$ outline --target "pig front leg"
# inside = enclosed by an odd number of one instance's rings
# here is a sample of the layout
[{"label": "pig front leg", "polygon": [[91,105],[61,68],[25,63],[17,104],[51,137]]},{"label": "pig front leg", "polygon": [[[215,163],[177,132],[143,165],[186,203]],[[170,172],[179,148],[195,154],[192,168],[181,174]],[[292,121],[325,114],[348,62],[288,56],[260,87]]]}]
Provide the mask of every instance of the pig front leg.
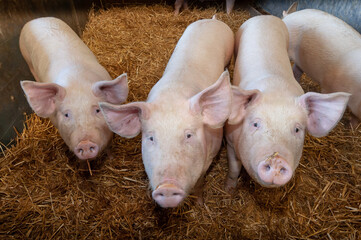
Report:
[{"label": "pig front leg", "polygon": [[187,9],[188,7],[188,5],[187,0],[176,0],[174,5],[175,7],[174,15],[178,15],[182,6],[183,6],[183,9]]},{"label": "pig front leg", "polygon": [[230,14],[232,11],[234,6],[235,0],[227,0],[226,3],[227,14]]},{"label": "pig front leg", "polygon": [[110,160],[114,160],[114,156],[110,148],[106,148],[105,151],[105,152],[107,156]]},{"label": "pig front leg", "polygon": [[303,71],[300,67],[295,64],[294,64],[292,68],[294,76],[298,83],[299,82],[300,82],[303,72]]},{"label": "pig front leg", "polygon": [[204,184],[205,174],[202,174],[200,178],[198,180],[193,189],[193,193],[196,198],[197,203],[202,206],[204,204],[203,193]]},{"label": "pig front leg", "polygon": [[233,147],[228,142],[227,144],[227,148],[228,168],[228,172],[225,183],[225,191],[229,192],[227,193],[232,193],[235,189],[237,185],[237,181],[242,165],[241,161],[238,159],[237,159],[235,151]]},{"label": "pig front leg", "polygon": [[351,115],[350,118],[350,123],[353,129],[356,129],[360,123],[360,119],[355,115],[353,113],[349,114]]}]

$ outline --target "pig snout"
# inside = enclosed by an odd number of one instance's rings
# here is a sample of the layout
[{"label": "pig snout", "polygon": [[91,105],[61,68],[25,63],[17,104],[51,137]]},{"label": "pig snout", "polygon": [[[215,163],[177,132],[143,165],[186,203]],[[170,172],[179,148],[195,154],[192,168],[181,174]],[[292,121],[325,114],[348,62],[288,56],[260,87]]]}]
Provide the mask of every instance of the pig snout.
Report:
[{"label": "pig snout", "polygon": [[161,207],[166,208],[171,208],[176,207],[182,202],[186,195],[184,191],[175,185],[171,183],[165,183],[160,185],[153,191],[152,196],[153,198]]},{"label": "pig snout", "polygon": [[80,142],[75,149],[74,152],[79,159],[83,160],[95,158],[98,154],[99,150],[99,146],[96,144],[88,140],[86,140]]},{"label": "pig snout", "polygon": [[267,186],[281,186],[287,183],[291,178],[293,174],[293,172],[286,160],[279,156],[273,157],[272,156],[267,159],[259,163],[257,171],[259,177],[266,187]]}]

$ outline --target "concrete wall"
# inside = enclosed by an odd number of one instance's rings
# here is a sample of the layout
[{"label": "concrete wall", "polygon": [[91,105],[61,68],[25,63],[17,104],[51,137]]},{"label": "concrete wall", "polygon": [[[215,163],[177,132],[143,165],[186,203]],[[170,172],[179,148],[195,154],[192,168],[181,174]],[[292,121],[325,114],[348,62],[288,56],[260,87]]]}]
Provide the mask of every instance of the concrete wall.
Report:
[{"label": "concrete wall", "polygon": [[[327,12],[343,20],[353,27],[359,32],[361,32],[361,0],[306,0],[298,0],[298,10],[310,8],[317,9]],[[282,17],[282,11],[288,9],[289,7],[296,0],[256,0],[255,3],[257,5],[261,8],[273,15],[280,17]]]}]

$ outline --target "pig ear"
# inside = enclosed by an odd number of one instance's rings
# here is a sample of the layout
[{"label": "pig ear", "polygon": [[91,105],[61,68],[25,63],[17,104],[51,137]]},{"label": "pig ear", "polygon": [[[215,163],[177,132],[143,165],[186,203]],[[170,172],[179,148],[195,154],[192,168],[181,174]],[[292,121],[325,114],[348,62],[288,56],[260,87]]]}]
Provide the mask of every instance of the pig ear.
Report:
[{"label": "pig ear", "polygon": [[229,124],[234,125],[240,123],[244,117],[246,113],[246,110],[249,106],[254,104],[258,102],[261,96],[261,92],[260,91],[256,89],[252,90],[244,90],[238,87],[234,86],[232,86],[232,92],[233,96],[232,100],[231,113],[229,118],[228,121]]},{"label": "pig ear", "polygon": [[307,129],[312,136],[319,137],[326,136],[336,125],[341,118],[345,110],[350,94],[348,93],[340,92],[328,94],[322,94],[313,92],[309,92],[299,97],[298,101],[308,112]]},{"label": "pig ear", "polygon": [[31,81],[21,81],[21,86],[26,95],[27,100],[29,104],[33,110],[38,116],[43,117],[49,117],[55,111],[56,107],[55,102],[63,100],[66,94],[66,90],[58,84],[52,83],[42,83]]},{"label": "pig ear", "polygon": [[120,104],[126,101],[128,94],[129,89],[128,87],[127,74],[125,73],[116,78],[116,79],[108,81],[100,81],[93,84],[92,90],[95,96],[96,96],[105,100],[104,101],[114,104]]},{"label": "pig ear", "polygon": [[229,73],[228,71],[224,71],[220,77],[214,84],[195,95],[190,99],[190,108],[191,112],[196,113],[200,113],[203,118],[203,122],[213,128],[217,128],[221,127],[230,115],[231,101],[231,89]]},{"label": "pig ear", "polygon": [[109,127],[111,131],[123,137],[130,138],[137,136],[141,130],[141,118],[148,119],[149,115],[149,110],[146,102],[135,102],[123,105],[115,105],[103,102],[99,103],[100,108]]}]

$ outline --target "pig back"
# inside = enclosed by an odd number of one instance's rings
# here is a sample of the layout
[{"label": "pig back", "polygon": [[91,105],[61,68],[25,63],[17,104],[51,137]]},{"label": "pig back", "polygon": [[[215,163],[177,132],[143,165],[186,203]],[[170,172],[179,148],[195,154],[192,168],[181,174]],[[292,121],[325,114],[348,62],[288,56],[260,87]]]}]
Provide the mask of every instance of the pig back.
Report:
[{"label": "pig back", "polygon": [[54,82],[57,75],[63,71],[71,71],[75,69],[79,70],[88,69],[104,76],[101,80],[110,79],[109,75],[103,67],[98,63],[96,58],[90,50],[82,41],[78,36],[66,23],[59,19],[52,17],[45,17],[32,20],[25,24],[21,32],[19,41],[20,49],[24,57],[37,81],[44,82]]},{"label": "pig back", "polygon": [[[346,64],[344,56],[357,49],[361,49],[361,36],[356,30],[340,19],[332,15],[322,11],[314,9],[307,9],[295,12],[288,15],[283,19],[288,29],[290,38],[288,52],[291,60],[295,61],[299,67],[309,75],[313,79],[320,82],[325,78],[324,73],[333,72],[334,69]],[[356,62],[356,58],[351,61]],[[357,58],[360,61],[361,57]]]},{"label": "pig back", "polygon": [[299,95],[303,93],[301,88],[294,78],[287,52],[288,42],[288,32],[286,27],[280,18],[272,16],[257,16],[246,21],[239,29],[236,35],[236,46],[237,56],[235,65],[233,85],[238,85],[242,88],[247,90],[254,89],[258,89],[262,91],[274,91],[281,92],[284,88],[285,92]]},{"label": "pig back", "polygon": [[188,26],[178,42],[168,63],[164,73],[161,79],[156,85],[154,89],[163,88],[160,86],[165,85],[179,89],[183,89],[191,96],[211,85],[219,78],[225,67],[230,61],[233,53],[234,41],[234,35],[231,29],[223,22],[213,19],[197,21]]}]

